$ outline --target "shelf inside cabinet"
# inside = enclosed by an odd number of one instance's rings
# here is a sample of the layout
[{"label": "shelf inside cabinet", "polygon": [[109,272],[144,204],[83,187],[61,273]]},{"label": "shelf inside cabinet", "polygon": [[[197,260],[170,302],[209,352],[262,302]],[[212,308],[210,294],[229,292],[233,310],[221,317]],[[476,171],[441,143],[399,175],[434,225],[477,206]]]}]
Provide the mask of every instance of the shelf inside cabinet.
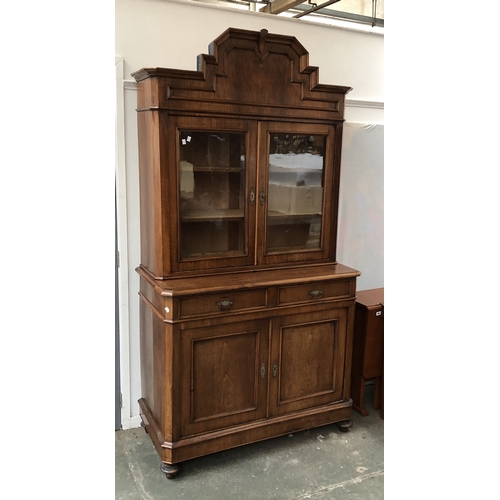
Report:
[{"label": "shelf inside cabinet", "polygon": [[193,166],[192,168],[193,172],[197,172],[218,173],[240,173],[245,169],[241,167],[217,166],[206,167],[204,166]]},{"label": "shelf inside cabinet", "polygon": [[280,224],[288,222],[293,223],[305,220],[307,221],[321,217],[322,213],[299,213],[293,214],[274,211],[270,210],[268,216],[268,222],[272,224],[272,220],[280,223]]},{"label": "shelf inside cabinet", "polygon": [[209,210],[196,209],[194,210],[188,210],[181,212],[181,221],[184,222],[211,221],[222,220],[226,221],[235,220],[239,220],[244,218],[244,210],[242,209]]}]

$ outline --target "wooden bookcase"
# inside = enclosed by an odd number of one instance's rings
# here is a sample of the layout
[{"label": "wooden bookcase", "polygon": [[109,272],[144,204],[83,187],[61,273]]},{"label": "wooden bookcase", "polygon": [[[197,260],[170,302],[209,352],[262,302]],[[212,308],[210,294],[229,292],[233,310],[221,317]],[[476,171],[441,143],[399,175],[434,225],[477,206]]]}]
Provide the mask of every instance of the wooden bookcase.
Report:
[{"label": "wooden bookcase", "polygon": [[210,45],[208,55],[198,56],[198,71],[146,68],[132,74],[138,83],[138,120],[141,210],[141,264],[137,270],[141,278],[141,419],[161,458],[163,472],[171,479],[177,474],[181,462],[199,456],[315,426],[337,423],[344,432],[351,426],[350,382],[356,278],[360,273],[335,261],[344,99],[349,87],[318,84],[318,69],[308,65],[308,53],[294,37],[229,28]]}]

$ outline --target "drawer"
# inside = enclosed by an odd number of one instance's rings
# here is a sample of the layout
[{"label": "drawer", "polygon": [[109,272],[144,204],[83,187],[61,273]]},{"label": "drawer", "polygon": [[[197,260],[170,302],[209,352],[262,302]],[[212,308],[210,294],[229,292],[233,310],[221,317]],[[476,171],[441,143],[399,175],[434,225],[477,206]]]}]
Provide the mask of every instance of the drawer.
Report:
[{"label": "drawer", "polygon": [[324,299],[341,298],[346,298],[351,296],[351,286],[352,280],[335,280],[337,281],[316,282],[305,284],[280,287],[278,291],[278,301],[279,305],[306,302]]},{"label": "drawer", "polygon": [[267,288],[254,290],[238,291],[225,293],[200,295],[183,298],[179,299],[180,309],[180,318],[183,318],[207,314],[232,312],[255,308],[262,308],[267,306]]}]

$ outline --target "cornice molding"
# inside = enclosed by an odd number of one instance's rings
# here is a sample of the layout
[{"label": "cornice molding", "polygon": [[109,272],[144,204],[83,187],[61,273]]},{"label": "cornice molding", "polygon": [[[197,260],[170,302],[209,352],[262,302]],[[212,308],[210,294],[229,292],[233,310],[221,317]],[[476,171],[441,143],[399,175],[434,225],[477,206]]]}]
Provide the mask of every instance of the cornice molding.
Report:
[{"label": "cornice molding", "polygon": [[[380,101],[361,100],[351,99],[346,99],[345,103],[346,107],[372,108],[373,109],[384,109],[384,102]],[[137,82],[134,80],[124,80],[123,83],[125,90],[137,91]]]},{"label": "cornice molding", "polygon": [[137,91],[137,82],[134,80],[123,80],[124,89],[127,90],[132,90]]},{"label": "cornice molding", "polygon": [[353,99],[346,99],[345,103],[346,107],[354,107],[367,108],[380,109],[384,109],[384,102],[380,101],[359,100]]}]

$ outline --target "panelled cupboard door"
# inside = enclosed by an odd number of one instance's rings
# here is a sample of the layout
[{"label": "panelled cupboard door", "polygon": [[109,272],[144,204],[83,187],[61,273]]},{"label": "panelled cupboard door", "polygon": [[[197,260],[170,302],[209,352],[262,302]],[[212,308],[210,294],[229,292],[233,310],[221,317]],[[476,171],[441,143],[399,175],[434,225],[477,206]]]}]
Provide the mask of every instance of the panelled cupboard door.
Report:
[{"label": "panelled cupboard door", "polygon": [[258,320],[215,326],[189,329],[181,332],[181,355],[182,373],[180,378],[182,386],[181,402],[181,434],[186,436],[254,421],[266,417],[267,385],[267,366],[269,331],[269,320]]},{"label": "panelled cupboard door", "polygon": [[259,188],[259,202],[263,209],[259,212],[258,225],[258,264],[274,264],[317,261],[330,259],[332,247],[331,239],[335,234],[336,227],[332,227],[333,208],[337,201],[333,199],[333,181],[338,182],[338,168],[335,168],[334,145],[335,127],[330,125],[274,122],[263,122],[261,125],[258,180]]},{"label": "panelled cupboard door", "polygon": [[248,120],[190,117],[170,117],[167,135],[170,141],[165,153],[169,158],[168,164],[176,166],[168,172],[169,180],[163,188],[166,196],[170,197],[169,212],[165,217],[171,232],[170,240],[178,243],[173,247],[172,266],[177,271],[190,271],[252,265],[255,260],[255,180],[257,123]]},{"label": "panelled cupboard door", "polygon": [[338,308],[311,313],[290,315],[273,319],[271,356],[270,413],[275,416],[331,403],[342,400],[343,394],[345,352],[346,346],[347,308]]}]

